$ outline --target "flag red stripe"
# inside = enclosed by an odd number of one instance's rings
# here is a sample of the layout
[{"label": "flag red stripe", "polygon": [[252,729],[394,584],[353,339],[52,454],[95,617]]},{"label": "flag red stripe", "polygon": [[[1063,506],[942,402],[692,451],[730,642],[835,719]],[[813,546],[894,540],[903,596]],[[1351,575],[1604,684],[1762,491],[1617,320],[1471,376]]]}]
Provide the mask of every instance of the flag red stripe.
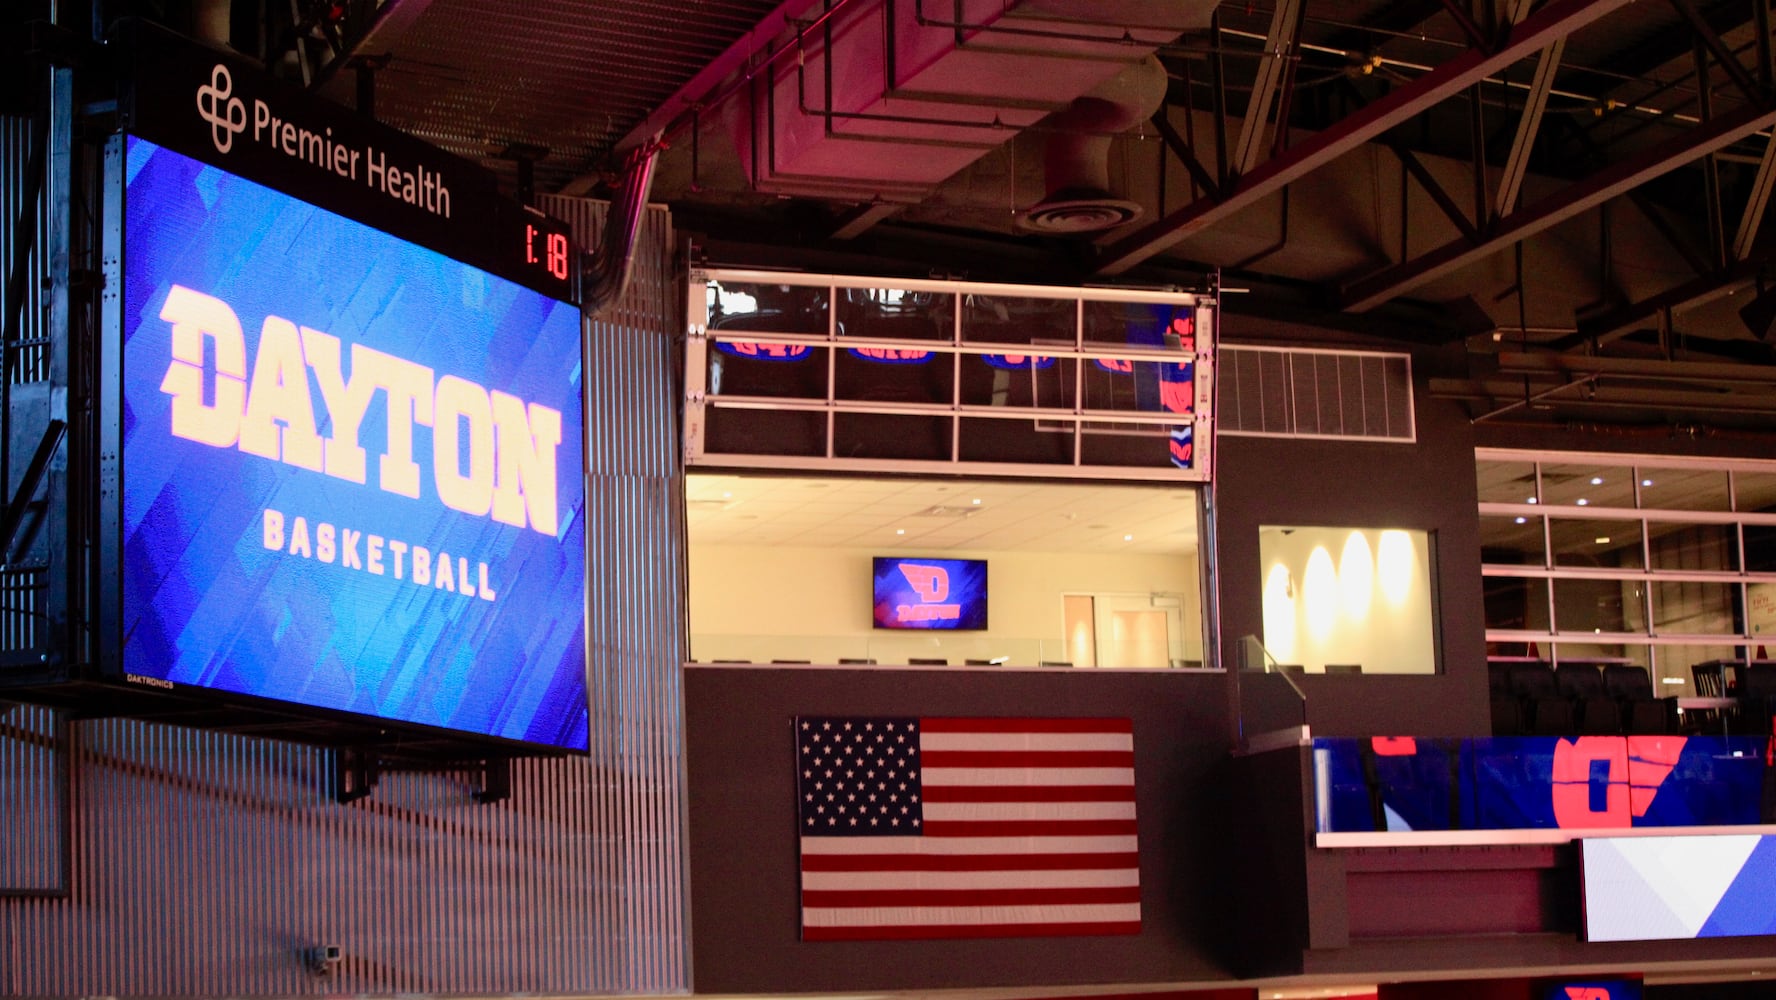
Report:
[{"label": "flag red stripe", "polygon": [[1137,852],[1102,852],[1098,853],[994,855],[940,855],[894,854],[844,855],[804,854],[801,860],[802,871],[839,872],[874,871],[1009,871],[1032,870],[1104,870],[1137,868],[1139,858]]},{"label": "flag red stripe", "polygon": [[922,832],[928,837],[985,837],[1133,835],[1138,831],[1135,819],[1121,820],[1087,820],[925,821]]},{"label": "flag red stripe", "polygon": [[1096,786],[936,786],[926,785],[924,789],[925,801],[931,803],[1074,802],[1123,802],[1135,800],[1134,785]]},{"label": "flag red stripe", "polygon": [[1119,718],[950,718],[920,719],[925,732],[940,733],[984,732],[989,733],[1027,732],[1040,733],[1115,733],[1132,734],[1132,719]]},{"label": "flag red stripe", "polygon": [[1022,937],[1136,935],[1141,931],[1140,921],[985,925],[948,925],[857,927],[803,927],[803,941],[907,940]]},{"label": "flag red stripe", "polygon": [[1135,761],[1133,751],[1041,751],[933,750],[923,751],[923,764],[927,770],[940,767],[961,768],[1028,768],[1115,767],[1132,768]]},{"label": "flag red stripe", "polygon": [[802,892],[803,906],[810,908],[926,907],[953,906],[1003,906],[1057,904],[1108,904],[1141,902],[1139,886],[1109,887],[920,890],[814,890]]}]

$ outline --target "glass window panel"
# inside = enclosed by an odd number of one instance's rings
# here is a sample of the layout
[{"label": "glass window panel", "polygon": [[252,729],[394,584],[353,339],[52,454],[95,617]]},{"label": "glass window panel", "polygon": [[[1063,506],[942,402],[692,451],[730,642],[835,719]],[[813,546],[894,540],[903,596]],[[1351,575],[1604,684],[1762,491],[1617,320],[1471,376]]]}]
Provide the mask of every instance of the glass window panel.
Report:
[{"label": "glass window panel", "polygon": [[1632,508],[1634,504],[1633,471],[1628,467],[1599,465],[1594,463],[1568,464],[1550,464],[1543,465],[1541,474],[1542,502],[1551,505]]},{"label": "glass window panel", "polygon": [[834,395],[835,399],[865,403],[927,403],[948,406],[953,402],[956,361],[955,355],[933,351],[892,348],[842,349],[836,351],[834,359]]},{"label": "glass window panel", "polygon": [[1591,663],[1597,666],[1620,665],[1634,665],[1649,669],[1652,662],[1651,645],[1640,643],[1591,643],[1562,641],[1553,647],[1554,659],[1560,663]]},{"label": "glass window panel", "polygon": [[1086,301],[1082,309],[1083,334],[1086,346],[1125,345],[1171,349],[1186,353],[1195,351],[1194,306],[1186,305]]},{"label": "glass window panel", "polygon": [[1776,473],[1756,472],[1735,472],[1732,478],[1734,486],[1736,510],[1744,512],[1776,513]]},{"label": "glass window panel", "polygon": [[1479,501],[1483,503],[1516,503],[1535,502],[1537,495],[1534,462],[1494,461],[1477,461],[1476,474]]},{"label": "glass window panel", "polygon": [[[1753,581],[1746,584],[1748,634],[1765,643],[1776,642],[1776,582]],[[1761,652],[1757,658],[1766,658]]]},{"label": "glass window panel", "polygon": [[1643,468],[1637,470],[1642,508],[1652,509],[1718,511],[1729,511],[1727,473],[1719,470],[1697,470],[1662,468]]},{"label": "glass window panel", "polygon": [[1644,600],[1643,584],[1639,581],[1598,579],[1555,579],[1553,583],[1555,628],[1557,632],[1641,633],[1645,631]]},{"label": "glass window panel", "polygon": [[827,415],[823,412],[712,407],[706,413],[706,440],[709,451],[730,454],[774,454],[817,457],[826,455]]},{"label": "glass window panel", "polygon": [[1071,349],[1076,346],[1076,327],[1078,319],[1078,304],[1076,300],[977,295],[968,295],[962,300],[961,331],[964,342],[1018,345],[1045,344]]},{"label": "glass window panel", "polygon": [[1738,583],[1663,580],[1652,582],[1653,618],[1656,633],[1667,635],[1698,634],[1741,634],[1740,589]]},{"label": "glass window panel", "polygon": [[1081,457],[1082,464],[1148,468],[1194,468],[1193,425],[1167,426],[1114,424],[1087,421],[1082,428]]},{"label": "glass window panel", "polygon": [[1023,408],[1035,407],[1070,410],[1076,409],[1078,360],[1071,358],[1058,358],[1039,355],[1007,354],[1003,355],[966,355],[962,357],[960,398],[963,405]]},{"label": "glass window panel", "polygon": [[1640,522],[1632,520],[1550,518],[1550,537],[1555,566],[1640,569],[1643,565]]},{"label": "glass window panel", "polygon": [[1530,578],[1486,576],[1484,580],[1484,599],[1485,629],[1492,630],[1530,631],[1550,632],[1548,593],[1548,580],[1544,578]]},{"label": "glass window panel", "polygon": [[1731,645],[1660,645],[1653,647],[1655,689],[1660,696],[1693,696],[1700,695],[1694,680],[1695,666],[1723,661],[1738,661],[1742,647]]},{"label": "glass window panel", "polygon": [[1677,522],[1647,522],[1649,565],[1654,571],[1707,571],[1730,572],[1738,570],[1737,526],[1729,524],[1693,524]]},{"label": "glass window panel", "polygon": [[1433,621],[1436,609],[1430,581],[1432,535],[1423,531],[1390,529],[1262,526],[1259,531],[1260,576],[1262,583],[1263,644],[1279,664],[1302,664],[1308,672],[1320,672],[1327,664],[1360,665],[1361,673],[1436,673]]},{"label": "glass window panel", "polygon": [[953,339],[955,320],[955,297],[953,293],[919,291],[890,288],[839,289],[838,336],[907,341],[949,341]]},{"label": "glass window panel", "polygon": [[1479,518],[1483,563],[1544,566],[1546,557],[1543,519],[1539,517],[1511,516],[1483,516]]},{"label": "glass window panel", "polygon": [[1744,563],[1746,571],[1757,573],[1776,572],[1776,526],[1747,524],[1742,526],[1744,549]]},{"label": "glass window panel", "polygon": [[1069,465],[1073,464],[1075,452],[1075,431],[1070,421],[962,417],[960,431],[960,457],[961,461]]},{"label": "glass window panel", "polygon": [[952,453],[952,417],[945,415],[908,415],[842,412],[834,415],[834,454],[848,458],[947,461]]},{"label": "glass window panel", "polygon": [[708,353],[708,391],[711,396],[750,396],[825,400],[828,395],[827,348],[767,341],[747,341],[735,343],[715,342]]},{"label": "glass window panel", "polygon": [[823,287],[709,281],[707,288],[710,330],[740,330],[825,335],[830,331],[827,310],[828,290]]},{"label": "glass window panel", "polygon": [[1194,364],[1144,361],[1133,359],[1100,358],[1083,362],[1084,407],[1088,409],[1139,412],[1169,412],[1188,414],[1193,412],[1195,399]]}]

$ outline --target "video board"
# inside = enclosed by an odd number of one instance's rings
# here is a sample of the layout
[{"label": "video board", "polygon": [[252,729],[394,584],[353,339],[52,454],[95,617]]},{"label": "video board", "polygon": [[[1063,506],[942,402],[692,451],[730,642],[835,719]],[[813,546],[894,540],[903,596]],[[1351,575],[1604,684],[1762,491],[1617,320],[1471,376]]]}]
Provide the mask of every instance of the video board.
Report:
[{"label": "video board", "polygon": [[985,630],[988,626],[987,562],[974,559],[940,559],[880,556],[873,558],[872,573],[873,626],[878,629],[947,630],[962,631]]},{"label": "video board", "polygon": [[125,137],[121,370],[121,670],[128,683],[175,690],[190,687],[572,751],[586,748],[581,323],[577,307],[141,138]]}]

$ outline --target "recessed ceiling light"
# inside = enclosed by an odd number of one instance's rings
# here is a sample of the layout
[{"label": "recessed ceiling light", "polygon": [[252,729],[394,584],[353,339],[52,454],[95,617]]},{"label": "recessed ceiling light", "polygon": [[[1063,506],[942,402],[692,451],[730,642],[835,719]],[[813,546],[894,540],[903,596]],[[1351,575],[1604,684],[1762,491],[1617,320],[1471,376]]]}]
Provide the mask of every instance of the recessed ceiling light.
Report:
[{"label": "recessed ceiling light", "polygon": [[1131,534],[1126,534],[1122,537],[1125,542],[1129,542],[1133,540],[1134,536]]},{"label": "recessed ceiling light", "polygon": [[1527,521],[1527,517],[1519,516],[1515,518],[1515,524],[1525,524]]},{"label": "recessed ceiling light", "polygon": [[722,494],[723,499],[729,499],[733,495],[731,491],[724,491]]},{"label": "recessed ceiling light", "polygon": [[1600,536],[1595,538],[1595,543],[1600,545],[1610,543],[1610,537],[1606,536]]},{"label": "recessed ceiling light", "polygon": [[1650,478],[1642,479],[1640,485],[1643,487],[1649,487],[1653,485],[1654,481]]},{"label": "recessed ceiling light", "polygon": [[980,505],[982,501],[978,498],[975,498],[970,502],[974,505]]},{"label": "recessed ceiling light", "polygon": [[1601,485],[1604,483],[1604,479],[1599,476],[1593,476],[1590,481],[1592,485]]},{"label": "recessed ceiling light", "polygon": [[1539,502],[1535,496],[1532,496],[1527,498],[1526,502],[1530,504],[1535,504]]},{"label": "recessed ceiling light", "polygon": [[901,528],[896,530],[896,535],[905,535],[905,528]]},{"label": "recessed ceiling light", "polygon": [[1574,502],[1579,506],[1584,506],[1588,505],[1588,499],[1584,498],[1579,498]]}]

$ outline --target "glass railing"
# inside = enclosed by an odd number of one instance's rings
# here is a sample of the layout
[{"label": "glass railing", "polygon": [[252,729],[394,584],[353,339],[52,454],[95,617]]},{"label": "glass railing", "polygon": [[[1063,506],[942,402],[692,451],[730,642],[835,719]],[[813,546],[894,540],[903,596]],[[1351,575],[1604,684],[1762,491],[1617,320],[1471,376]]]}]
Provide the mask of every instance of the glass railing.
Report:
[{"label": "glass railing", "polygon": [[1094,650],[1056,638],[1014,637],[987,634],[887,631],[879,633],[842,635],[788,635],[693,633],[691,639],[692,662],[713,663],[1014,667],[1054,666],[1073,667],[1200,669],[1203,665],[1200,642],[1144,643]]},{"label": "glass railing", "polygon": [[1307,700],[1294,674],[1301,668],[1279,663],[1255,635],[1246,635],[1239,640],[1240,746],[1248,750],[1268,745],[1274,741],[1305,737],[1307,724]]}]

